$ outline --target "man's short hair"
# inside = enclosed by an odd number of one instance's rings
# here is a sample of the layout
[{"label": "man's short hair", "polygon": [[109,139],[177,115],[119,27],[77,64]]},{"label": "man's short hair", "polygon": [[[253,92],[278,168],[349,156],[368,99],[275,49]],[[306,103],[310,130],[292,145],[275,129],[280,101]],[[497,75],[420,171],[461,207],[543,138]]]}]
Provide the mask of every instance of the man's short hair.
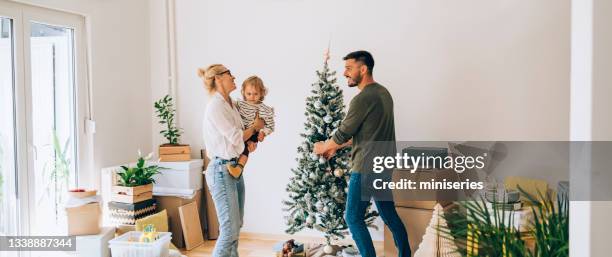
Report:
[{"label": "man's short hair", "polygon": [[346,55],[343,59],[344,60],[354,59],[357,62],[361,62],[367,66],[368,70],[368,74],[372,75],[373,70],[374,66],[374,60],[372,56],[369,52],[362,50],[358,51],[352,52]]}]

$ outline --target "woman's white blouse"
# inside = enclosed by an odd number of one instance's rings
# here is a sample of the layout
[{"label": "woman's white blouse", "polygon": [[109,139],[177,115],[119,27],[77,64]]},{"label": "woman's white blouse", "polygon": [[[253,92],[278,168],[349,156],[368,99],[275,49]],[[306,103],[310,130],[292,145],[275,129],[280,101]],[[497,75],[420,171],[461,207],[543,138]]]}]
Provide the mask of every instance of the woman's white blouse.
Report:
[{"label": "woman's white blouse", "polygon": [[243,124],[239,113],[236,107],[235,102],[231,107],[219,92],[215,92],[211,97],[206,109],[203,124],[204,143],[207,150],[207,154],[210,159],[217,157],[224,159],[238,158],[244,149],[243,132]]}]

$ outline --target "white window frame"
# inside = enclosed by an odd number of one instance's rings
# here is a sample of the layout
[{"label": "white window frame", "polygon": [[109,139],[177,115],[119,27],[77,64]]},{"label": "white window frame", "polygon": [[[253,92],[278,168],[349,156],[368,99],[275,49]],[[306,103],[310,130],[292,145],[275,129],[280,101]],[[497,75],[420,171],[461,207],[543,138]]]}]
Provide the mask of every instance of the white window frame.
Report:
[{"label": "white window frame", "polygon": [[30,141],[33,133],[31,115],[32,106],[31,91],[32,87],[30,57],[30,22],[35,22],[69,28],[74,30],[74,49],[75,117],[76,152],[77,184],[81,187],[93,187],[92,180],[94,172],[92,172],[93,163],[89,156],[93,156],[92,137],[86,133],[85,126],[89,116],[89,94],[87,54],[86,18],[82,15],[60,11],[18,3],[0,0],[0,16],[13,19],[14,44],[15,104],[17,149],[18,191],[18,216],[20,220],[19,229],[19,235],[29,235],[31,229],[30,224],[34,218],[30,211],[35,202],[34,195],[27,190],[33,190],[34,180],[34,150]]}]

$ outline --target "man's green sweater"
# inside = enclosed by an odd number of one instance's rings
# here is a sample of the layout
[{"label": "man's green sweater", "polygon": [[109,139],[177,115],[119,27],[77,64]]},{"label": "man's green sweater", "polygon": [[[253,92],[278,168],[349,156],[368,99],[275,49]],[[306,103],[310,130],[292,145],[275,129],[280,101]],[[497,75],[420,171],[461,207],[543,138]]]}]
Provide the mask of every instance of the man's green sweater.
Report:
[{"label": "man's green sweater", "polygon": [[339,145],[344,144],[352,138],[352,166],[351,168],[353,172],[361,172],[365,171],[365,156],[373,156],[372,149],[367,149],[366,143],[377,141],[395,141],[395,134],[393,104],[393,100],[387,89],[378,83],[373,83],[364,87],[361,92],[352,99],[350,103],[347,115],[336,132],[332,135],[332,139]]}]

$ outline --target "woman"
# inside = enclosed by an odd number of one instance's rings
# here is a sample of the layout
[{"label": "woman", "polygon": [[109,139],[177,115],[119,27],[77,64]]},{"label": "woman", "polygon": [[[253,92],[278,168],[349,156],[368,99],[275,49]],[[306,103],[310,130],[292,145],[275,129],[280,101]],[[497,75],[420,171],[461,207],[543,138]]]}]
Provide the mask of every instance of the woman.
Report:
[{"label": "woman", "polygon": [[[248,140],[251,136],[264,127],[263,119],[257,119],[251,127],[243,130],[243,125],[235,104],[230,97],[230,92],[236,89],[235,78],[227,68],[220,64],[214,64],[204,69],[198,69],[198,76],[203,79],[205,87],[211,96],[205,112],[203,124],[203,134],[208,156],[211,160],[206,172],[206,179],[215,205],[220,227],[220,233],[213,252],[213,257],[238,257],[238,237],[244,214],[244,182],[242,176],[236,179],[227,172],[227,162],[235,162],[243,151],[245,146],[244,142]],[[247,148],[252,153],[257,147],[255,142],[250,141]]]}]

